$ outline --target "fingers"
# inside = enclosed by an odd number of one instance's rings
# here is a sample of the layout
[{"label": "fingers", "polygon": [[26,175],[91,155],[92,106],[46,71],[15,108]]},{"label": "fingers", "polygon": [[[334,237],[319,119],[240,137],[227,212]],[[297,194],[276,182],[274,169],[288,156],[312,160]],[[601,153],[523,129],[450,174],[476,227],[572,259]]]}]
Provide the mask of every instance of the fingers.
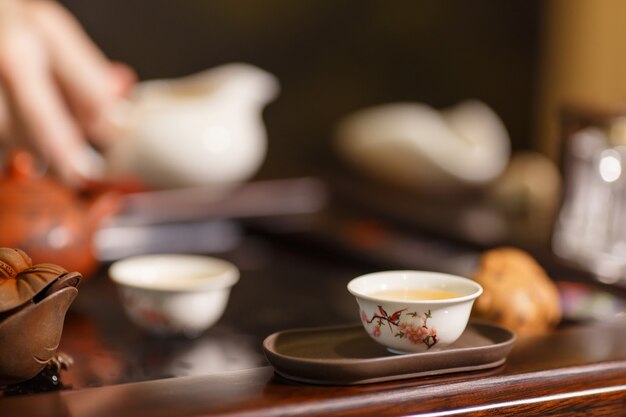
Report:
[{"label": "fingers", "polygon": [[10,141],[14,133],[13,132],[14,123],[13,123],[10,105],[7,95],[4,89],[0,83],[0,141],[4,146],[4,142]]},{"label": "fingers", "polygon": [[87,35],[72,15],[55,2],[45,1],[34,1],[31,13],[37,28],[42,32],[42,38],[49,52],[52,68],[73,112],[88,135],[93,139],[102,139],[98,127],[102,125],[102,119],[128,92],[135,80],[134,74],[130,68],[121,64],[111,64]]},{"label": "fingers", "polygon": [[135,82],[135,76],[130,68],[121,64],[111,64],[85,33],[75,19],[59,3],[43,0],[0,0],[0,139],[10,136],[14,139],[19,136],[28,138],[45,156],[58,173],[69,182],[80,184],[85,180],[97,180],[104,169],[102,160],[85,141],[85,134],[97,139],[111,134],[103,126],[109,109],[118,110],[120,98],[127,94]]},{"label": "fingers", "polygon": [[46,51],[33,33],[24,28],[16,27],[8,37],[3,37],[0,46],[0,75],[12,108],[26,134],[49,160],[61,176],[70,181],[75,182],[98,175],[98,166],[85,161],[90,158],[80,129],[73,120],[62,95],[57,88],[49,69],[50,63]]},{"label": "fingers", "polygon": [[128,127],[129,119],[129,106],[126,99],[136,82],[136,76],[133,70],[125,64],[119,63],[113,63],[111,66],[111,79],[113,83],[112,91],[115,98],[112,102],[107,103],[102,110],[94,114],[93,118],[89,122],[89,131],[90,139],[105,148],[113,141],[119,138]]},{"label": "fingers", "polygon": [[[5,45],[8,41],[19,20],[21,19],[21,9],[16,1],[12,0],[0,0],[0,61],[3,61],[2,56],[9,52]],[[15,120],[13,109],[11,107],[10,99],[6,90],[0,81],[0,141],[8,143],[15,138],[19,134]]]},{"label": "fingers", "polygon": [[117,97],[127,97],[133,86],[135,85],[137,78],[135,71],[129,66],[123,63],[117,62],[112,62],[110,70],[114,85],[113,92]]}]

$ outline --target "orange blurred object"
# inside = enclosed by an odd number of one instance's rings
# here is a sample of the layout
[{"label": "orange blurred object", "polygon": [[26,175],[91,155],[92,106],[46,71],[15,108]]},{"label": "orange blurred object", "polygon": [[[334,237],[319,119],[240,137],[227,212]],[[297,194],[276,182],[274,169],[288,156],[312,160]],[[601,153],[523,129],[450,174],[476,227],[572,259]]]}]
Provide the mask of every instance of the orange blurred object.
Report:
[{"label": "orange blurred object", "polygon": [[3,231],[0,235],[0,246],[19,248],[29,253],[34,263],[53,263],[58,264],[71,271],[77,271],[86,276],[95,271],[98,264],[93,251],[92,236],[101,222],[115,213],[119,206],[118,196],[112,192],[103,192],[90,199],[82,199],[70,188],[48,176],[37,175],[33,156],[25,151],[19,150],[11,153],[8,159],[6,175],[0,179],[0,226]]}]

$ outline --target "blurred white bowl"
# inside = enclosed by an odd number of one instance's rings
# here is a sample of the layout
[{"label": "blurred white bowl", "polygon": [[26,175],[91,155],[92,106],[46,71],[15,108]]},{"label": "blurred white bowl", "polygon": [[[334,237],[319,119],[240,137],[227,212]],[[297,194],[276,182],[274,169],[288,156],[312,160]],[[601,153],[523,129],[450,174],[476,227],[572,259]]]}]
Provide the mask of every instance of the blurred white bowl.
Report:
[{"label": "blurred white bowl", "polygon": [[364,172],[392,183],[426,191],[448,191],[454,189],[480,186],[489,183],[499,176],[507,165],[510,153],[510,141],[506,128],[496,113],[482,102],[471,100],[441,111],[421,103],[403,102],[385,104],[356,111],[340,121],[336,133],[336,143],[339,154],[347,161]]},{"label": "blurred white bowl", "polygon": [[151,333],[159,335],[174,335],[181,334],[191,337],[195,337],[216,323],[222,316],[227,304],[231,288],[239,280],[239,272],[236,266],[224,260],[212,257],[195,255],[163,254],[132,257],[113,263],[109,270],[109,277],[117,284],[123,307],[131,321]]}]

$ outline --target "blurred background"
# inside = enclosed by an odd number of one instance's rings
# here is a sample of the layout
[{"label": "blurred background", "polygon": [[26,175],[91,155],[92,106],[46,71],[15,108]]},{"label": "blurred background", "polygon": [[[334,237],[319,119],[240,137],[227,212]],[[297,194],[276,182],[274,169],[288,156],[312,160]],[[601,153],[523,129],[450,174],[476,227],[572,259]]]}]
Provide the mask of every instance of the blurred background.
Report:
[{"label": "blurred background", "polygon": [[241,0],[225,1],[182,0],[173,4],[165,0],[142,1],[96,0],[87,3],[76,0],[62,0],[110,58],[130,63],[142,79],[179,77],[229,62],[249,62],[278,76],[282,86],[281,96],[267,109],[265,117],[271,138],[266,172],[283,174],[283,170],[311,169],[318,169],[325,161],[332,125],[346,113],[365,106],[393,101],[421,101],[437,107],[449,106],[467,98],[477,98],[492,106],[504,121],[516,149],[534,148],[555,157],[558,150],[556,109],[564,101],[593,101],[601,105],[622,101],[626,92],[624,45],[625,27],[621,24],[626,8],[619,0],[586,0],[512,1],[505,4],[494,0],[428,2],[422,1],[311,1],[266,0],[251,2]]},{"label": "blurred background", "polygon": [[[336,124],[352,112],[375,105],[397,102],[422,103],[440,110],[469,99],[480,100],[495,112],[505,127],[513,156],[532,150],[533,156],[519,162],[486,190],[472,190],[472,198],[456,205],[445,202],[440,205],[406,191],[389,197],[397,209],[402,198],[408,201],[424,224],[459,230],[458,224],[446,225],[437,212],[454,217],[460,208],[467,212],[478,199],[495,209],[500,220],[488,213],[468,216],[463,222],[477,223],[485,245],[508,243],[548,247],[554,218],[562,198],[563,110],[572,106],[608,110],[618,108],[626,95],[626,44],[621,41],[626,35],[621,17],[626,15],[626,5],[617,0],[477,1],[357,1],[221,0],[147,1],[95,0],[87,3],[76,0],[62,0],[111,59],[127,62],[137,70],[140,79],[175,78],[230,62],[247,62],[276,75],[282,87],[278,98],[266,107],[263,114],[268,134],[268,154],[255,179],[324,175],[335,179],[351,173],[338,158],[333,144]],[[363,198],[364,177],[360,177],[346,188]],[[357,201],[358,205],[371,206],[373,201]],[[467,240],[482,239],[475,232]],[[540,234],[537,240],[527,235]]]},{"label": "blurred background", "polygon": [[318,172],[328,163],[333,126],[346,114],[363,107],[394,101],[418,101],[445,108],[467,98],[478,98],[494,108],[504,121],[517,149],[538,146],[532,134],[541,68],[541,52],[544,48],[543,25],[547,10],[542,1],[513,1],[506,4],[496,1],[459,2],[399,1],[313,1],[293,2],[288,0],[236,1],[183,0],[174,3],[165,0],[143,1],[99,0],[88,2],[65,0],[64,4],[72,11],[110,58],[130,63],[142,79],[179,77],[229,62],[248,62],[275,74],[281,83],[281,94],[266,110],[265,117],[269,138],[269,152],[262,173],[273,176]]},{"label": "blurred background", "polygon": [[[626,5],[618,0],[531,0],[501,2],[496,0],[458,1],[298,1],[280,0],[246,1],[156,0],[146,1],[94,0],[87,3],[76,0],[62,0],[111,59],[130,63],[137,71],[140,79],[175,78],[230,62],[249,62],[275,75],[282,85],[279,97],[265,108],[263,115],[268,134],[268,154],[255,179],[274,179],[313,175],[330,177],[341,195],[352,195],[357,206],[371,207],[422,227],[486,246],[504,243],[549,248],[556,214],[563,200],[564,108],[584,108],[584,115],[570,115],[568,121],[618,109],[626,94],[626,28],[622,23]],[[508,169],[491,183],[470,192],[461,205],[450,203],[450,196],[436,199],[401,190],[394,194],[388,184],[381,184],[387,206],[370,198],[378,183],[363,175],[341,188],[342,181],[354,173],[338,158],[333,144],[337,123],[348,114],[367,107],[394,102],[416,102],[442,110],[468,99],[480,100],[498,115],[508,134],[512,156]],[[410,215],[400,212],[401,201],[407,201],[414,211]],[[451,189],[452,200],[458,200],[458,190]],[[592,123],[607,124],[595,118]]]}]

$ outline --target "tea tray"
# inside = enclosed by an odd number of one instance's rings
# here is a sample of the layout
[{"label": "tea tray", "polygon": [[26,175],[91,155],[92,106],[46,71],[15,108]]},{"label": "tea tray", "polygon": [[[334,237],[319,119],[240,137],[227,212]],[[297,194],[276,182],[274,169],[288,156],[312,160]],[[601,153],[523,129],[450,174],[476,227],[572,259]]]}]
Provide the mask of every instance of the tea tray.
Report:
[{"label": "tea tray", "polygon": [[460,338],[452,345],[427,352],[398,355],[390,352],[383,346],[371,339],[360,324],[288,330],[275,333],[267,337],[263,343],[264,352],[277,374],[286,378],[306,383],[329,385],[342,385],[363,384],[452,373],[474,371],[498,367],[504,363],[513,346],[515,339],[515,334],[504,328],[489,324],[479,323],[470,323]]}]

